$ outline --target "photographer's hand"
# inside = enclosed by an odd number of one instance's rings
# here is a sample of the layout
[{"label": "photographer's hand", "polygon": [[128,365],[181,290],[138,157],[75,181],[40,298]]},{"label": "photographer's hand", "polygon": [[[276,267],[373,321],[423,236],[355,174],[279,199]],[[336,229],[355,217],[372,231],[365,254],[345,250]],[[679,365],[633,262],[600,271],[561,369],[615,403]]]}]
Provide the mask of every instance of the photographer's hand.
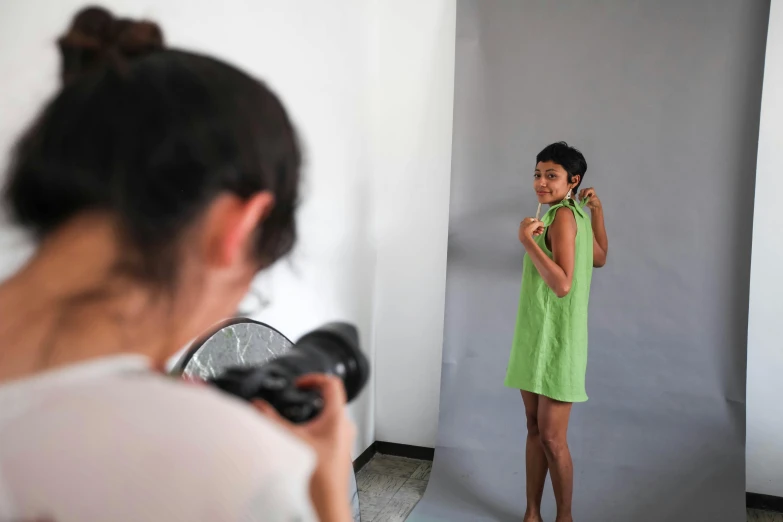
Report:
[{"label": "photographer's hand", "polygon": [[317,465],[312,477],[310,490],[313,505],[321,522],[346,522],[352,519],[348,488],[350,476],[352,472],[351,449],[357,430],[345,411],[346,395],[342,381],[338,377],[323,375],[310,375],[302,378],[296,383],[298,387],[318,389],[324,401],[323,411],[312,421],[300,425],[294,424],[280,416],[272,406],[262,401],[255,401],[255,406],[264,414],[304,441],[315,450],[317,457]]}]

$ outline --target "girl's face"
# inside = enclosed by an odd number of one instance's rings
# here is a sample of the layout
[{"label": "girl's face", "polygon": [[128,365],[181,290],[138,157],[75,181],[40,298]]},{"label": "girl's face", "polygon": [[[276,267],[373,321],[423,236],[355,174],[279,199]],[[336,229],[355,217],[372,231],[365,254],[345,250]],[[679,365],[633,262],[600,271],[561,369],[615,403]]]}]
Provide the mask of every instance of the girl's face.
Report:
[{"label": "girl's face", "polygon": [[[549,160],[548,162],[539,162],[536,166],[534,177],[534,189],[537,195],[539,203],[553,205],[565,199],[569,189],[574,189],[578,184],[579,180],[579,176],[572,176],[572,183],[568,183],[568,174],[562,166]],[[572,191],[572,197],[576,196]]]}]

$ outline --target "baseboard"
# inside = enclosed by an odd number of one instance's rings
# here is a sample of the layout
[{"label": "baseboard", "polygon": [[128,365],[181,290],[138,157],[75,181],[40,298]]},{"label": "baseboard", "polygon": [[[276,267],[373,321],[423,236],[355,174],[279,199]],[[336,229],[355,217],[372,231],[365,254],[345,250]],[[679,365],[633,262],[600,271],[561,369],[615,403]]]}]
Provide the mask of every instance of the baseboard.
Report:
[{"label": "baseboard", "polygon": [[783,513],[783,497],[747,492],[746,495],[746,507],[753,509]]},{"label": "baseboard", "polygon": [[357,473],[369,462],[376,453],[376,444],[374,441],[361,455],[354,460],[353,464],[354,472]]},{"label": "baseboard", "polygon": [[409,445],[379,441],[375,443],[377,453],[395,456],[410,458],[420,460],[425,460],[432,461],[434,458],[434,449],[432,448]]},{"label": "baseboard", "polygon": [[425,447],[416,446],[394,443],[379,441],[372,443],[358,458],[353,461],[354,472],[357,473],[377,454],[381,454],[409,458],[419,460],[433,461],[434,457],[434,449]]}]

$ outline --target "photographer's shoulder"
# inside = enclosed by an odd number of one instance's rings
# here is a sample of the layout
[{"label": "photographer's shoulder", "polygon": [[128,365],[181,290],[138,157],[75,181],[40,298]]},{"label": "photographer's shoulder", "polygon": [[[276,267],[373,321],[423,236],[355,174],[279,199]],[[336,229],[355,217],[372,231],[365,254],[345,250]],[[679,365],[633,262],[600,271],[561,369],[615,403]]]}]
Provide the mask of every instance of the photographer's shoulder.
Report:
[{"label": "photographer's shoulder", "polygon": [[128,389],[125,395],[128,399],[142,394],[148,402],[148,406],[140,415],[150,415],[148,421],[174,433],[180,433],[186,437],[203,452],[209,449],[220,450],[225,457],[228,453],[241,455],[245,462],[249,460],[264,460],[266,468],[278,460],[275,456],[285,455],[285,459],[294,459],[292,464],[311,465],[316,459],[310,447],[261,414],[250,404],[207,385],[192,385],[179,381],[173,381],[167,378],[155,378],[136,391]]}]

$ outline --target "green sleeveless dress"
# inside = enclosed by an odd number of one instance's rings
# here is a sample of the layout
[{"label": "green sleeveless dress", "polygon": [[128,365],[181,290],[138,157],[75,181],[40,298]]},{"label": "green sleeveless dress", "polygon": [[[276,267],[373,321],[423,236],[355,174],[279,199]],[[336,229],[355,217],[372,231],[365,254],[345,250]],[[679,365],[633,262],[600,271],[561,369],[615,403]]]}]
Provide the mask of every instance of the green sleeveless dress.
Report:
[{"label": "green sleeveless dress", "polygon": [[[583,402],[587,400],[585,385],[588,339],[588,305],[593,266],[593,232],[590,218],[580,204],[572,200],[566,200],[551,207],[541,220],[547,228],[551,225],[559,208],[566,207],[573,211],[577,226],[574,273],[570,293],[559,299],[544,281],[528,255],[524,255],[522,281],[515,332],[504,386],[531,392],[564,402]],[[551,259],[552,254],[546,245],[544,232],[534,240]]]}]

